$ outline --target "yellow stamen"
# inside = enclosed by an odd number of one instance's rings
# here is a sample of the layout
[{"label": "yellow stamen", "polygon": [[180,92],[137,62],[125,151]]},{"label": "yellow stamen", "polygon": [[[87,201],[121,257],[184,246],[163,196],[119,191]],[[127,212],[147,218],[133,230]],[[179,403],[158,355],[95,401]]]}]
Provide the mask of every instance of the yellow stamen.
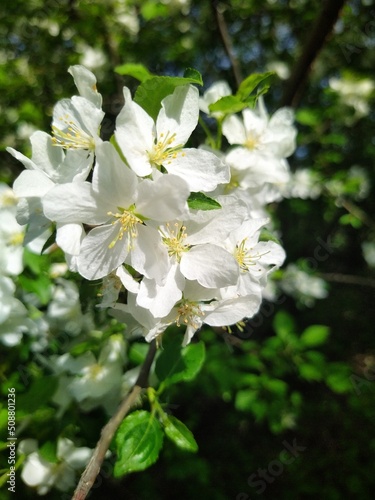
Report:
[{"label": "yellow stamen", "polygon": [[18,246],[22,245],[24,238],[24,234],[23,232],[19,232],[17,233],[13,233],[10,238],[9,240],[9,244],[11,245]]},{"label": "yellow stamen", "polygon": [[251,150],[259,149],[260,143],[260,136],[254,133],[248,133],[247,136],[244,146]]},{"label": "yellow stamen", "polygon": [[116,219],[111,223],[114,224],[120,222],[121,225],[118,234],[114,240],[109,244],[109,248],[113,248],[117,242],[117,241],[121,241],[125,233],[128,235],[129,239],[128,243],[129,249],[132,247],[132,239],[138,237],[137,225],[143,221],[130,210],[127,210],[119,208],[119,210],[122,210],[122,213],[118,212],[119,213],[108,212],[107,214],[112,216]]},{"label": "yellow stamen", "polygon": [[52,141],[55,146],[59,146],[68,149],[76,149],[95,150],[95,142],[93,138],[87,133],[83,130],[73,121],[68,119],[68,115],[58,119],[67,125],[67,131],[64,131],[55,126],[52,126],[52,131],[54,135]]},{"label": "yellow stamen", "polygon": [[[174,133],[172,134],[168,131],[166,134],[162,133],[159,135],[159,139],[151,152],[148,152],[149,158],[151,163],[155,165],[160,166],[167,162],[169,164],[175,159],[183,147],[183,144],[172,146],[175,140],[176,134]],[[181,153],[182,156],[185,156],[185,153]]]},{"label": "yellow stamen", "polygon": [[174,225],[174,228],[171,228],[170,223],[166,223],[166,231],[159,229],[162,236],[162,242],[166,245],[168,249],[168,253],[170,257],[175,257],[179,263],[183,253],[189,250],[190,246],[185,244],[184,241],[187,236],[186,232],[186,227],[181,224],[176,222]]},{"label": "yellow stamen", "polygon": [[186,326],[189,325],[196,329],[200,328],[201,324],[200,318],[202,318],[205,313],[203,312],[198,304],[194,302],[184,301],[178,308],[177,313],[176,324],[179,328],[182,324]]},{"label": "yellow stamen", "polygon": [[[246,245],[247,238],[245,238],[241,243],[237,245],[234,252],[234,256],[238,263],[242,271],[247,272],[249,271],[251,266],[255,266],[262,256],[263,256],[270,252],[268,251],[262,254],[258,252],[252,253],[253,248],[247,248]],[[259,267],[256,271],[262,271]]]}]

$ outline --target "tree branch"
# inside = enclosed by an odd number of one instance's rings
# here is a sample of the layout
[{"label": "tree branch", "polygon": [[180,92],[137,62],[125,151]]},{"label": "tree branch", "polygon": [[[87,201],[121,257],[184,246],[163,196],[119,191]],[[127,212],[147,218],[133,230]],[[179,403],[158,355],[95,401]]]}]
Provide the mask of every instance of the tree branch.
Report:
[{"label": "tree branch", "polygon": [[148,377],[150,369],[156,353],[156,340],[151,342],[145,361],[142,366],[136,382],[133,388],[120,405],[116,412],[102,429],[100,438],[97,444],[93,454],[85,470],[82,475],[75,491],[71,500],[84,500],[89,492],[99,472],[106,453],[109,447],[115,433],[124,418],[138,398],[143,388],[146,388],[148,384]]},{"label": "tree branch", "polygon": [[332,282],[342,283],[354,285],[374,287],[375,289],[375,279],[359,276],[342,274],[338,273],[319,273],[316,275],[327,281]]},{"label": "tree branch", "polygon": [[212,0],[211,4],[216,21],[217,26],[226,52],[231,63],[233,73],[237,88],[238,88],[240,84],[243,79],[238,59],[235,56],[232,42],[223,14],[218,7],[218,0]]},{"label": "tree branch", "polygon": [[340,198],[336,201],[342,206],[352,215],[358,219],[365,225],[374,230],[375,230],[375,222],[361,209],[352,202],[350,200],[342,198]]},{"label": "tree branch", "polygon": [[292,70],[292,74],[285,84],[284,91],[281,101],[280,106],[291,106],[296,107],[300,99],[303,87],[307,79],[312,64],[317,57],[328,37],[332,31],[345,0],[326,0],[323,5],[321,12],[311,29],[310,35],[308,37],[299,59]]}]

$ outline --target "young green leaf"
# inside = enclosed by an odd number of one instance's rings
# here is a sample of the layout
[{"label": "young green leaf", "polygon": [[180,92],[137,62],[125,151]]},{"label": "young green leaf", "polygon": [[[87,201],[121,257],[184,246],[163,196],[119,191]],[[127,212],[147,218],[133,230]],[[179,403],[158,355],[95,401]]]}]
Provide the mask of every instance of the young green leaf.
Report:
[{"label": "young green leaf", "polygon": [[221,205],[215,200],[207,196],[202,193],[197,192],[195,193],[191,193],[187,201],[189,208],[197,210],[212,210],[221,208]]},{"label": "young green leaf", "polygon": [[193,435],[186,425],[175,417],[170,415],[163,421],[164,429],[165,433],[169,439],[175,443],[175,445],[181,449],[192,452],[196,452],[198,450],[198,446]]},{"label": "young green leaf", "polygon": [[209,105],[209,110],[212,114],[212,112],[221,112],[225,114],[229,114],[236,113],[241,111],[249,105],[237,96],[229,95],[230,96],[225,96],[221,98],[216,102]]},{"label": "young green leaf", "polygon": [[274,235],[268,230],[264,228],[261,231],[259,238],[259,241],[267,242],[268,241],[272,241],[280,245],[282,245],[281,244],[277,237]]},{"label": "young green leaf", "polygon": [[303,344],[308,347],[313,347],[319,345],[324,344],[327,339],[330,332],[328,327],[323,325],[312,325],[304,330],[304,331],[301,335],[300,339]]},{"label": "young green leaf", "polygon": [[114,71],[120,75],[124,75],[131,76],[142,82],[154,76],[143,64],[131,63],[128,63],[115,67]]},{"label": "young green leaf", "polygon": [[156,361],[155,370],[157,376],[162,383],[162,388],[179,382],[193,380],[200,370],[203,365],[205,357],[205,347],[203,342],[199,342],[194,344],[190,344],[184,348],[181,347],[181,339],[177,338],[167,344],[162,352]]},{"label": "young green leaf", "polygon": [[39,448],[39,453],[43,459],[44,459],[49,462],[53,463],[57,463],[58,462],[57,451],[57,442],[47,441]]},{"label": "young green leaf", "polygon": [[32,383],[28,391],[23,394],[17,395],[17,410],[23,414],[31,414],[50,401],[58,386],[58,377],[50,376],[45,376],[45,377],[37,379]]},{"label": "young green leaf", "polygon": [[202,85],[202,79],[200,73],[194,70],[194,75],[190,69],[189,72],[192,76],[186,77],[179,77],[157,76],[147,79],[140,84],[134,97],[134,101],[139,104],[155,121],[161,108],[161,101],[167,96],[173,93],[176,87],[189,84],[195,84]]},{"label": "young green leaf", "polygon": [[202,76],[199,71],[198,71],[193,68],[186,68],[183,76],[186,79],[188,79],[192,82],[190,83],[195,83],[200,85],[202,86],[203,85],[203,81]]},{"label": "young green leaf", "polygon": [[264,83],[265,81],[270,79],[275,73],[273,72],[267,72],[265,73],[255,73],[249,76],[242,81],[236,94],[240,98],[243,102],[253,91],[260,83]]},{"label": "young green leaf", "polygon": [[118,478],[131,472],[144,470],[156,462],[163,444],[163,432],[160,424],[153,414],[144,410],[140,410],[132,413],[124,419],[117,432],[115,438],[117,457],[114,469],[114,476]]},{"label": "young green leaf", "polygon": [[273,327],[277,335],[284,340],[288,339],[289,335],[296,331],[296,326],[293,317],[285,311],[281,310],[277,312],[273,321]]}]

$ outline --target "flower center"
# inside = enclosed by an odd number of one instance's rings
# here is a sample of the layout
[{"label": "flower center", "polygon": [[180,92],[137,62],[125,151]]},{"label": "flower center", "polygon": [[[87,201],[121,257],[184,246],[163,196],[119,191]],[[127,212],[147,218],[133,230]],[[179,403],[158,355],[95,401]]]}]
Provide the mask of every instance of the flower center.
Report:
[{"label": "flower center", "polygon": [[[152,151],[148,153],[149,155],[150,162],[158,166],[160,166],[166,163],[170,164],[172,160],[177,158],[177,154],[181,151],[183,144],[172,146],[173,142],[174,143],[176,135],[175,133],[171,134],[168,130],[167,134],[161,133]],[[185,156],[185,153],[181,153],[182,156]]]},{"label": "flower center", "polygon": [[[250,271],[250,267],[256,265],[260,258],[270,252],[266,252],[262,254],[258,252],[252,253],[250,252],[254,249],[246,247],[246,243],[247,237],[239,243],[241,244],[236,245],[236,248],[234,252],[234,256],[238,263],[241,270],[245,272]],[[262,271],[259,267],[256,271]]]},{"label": "flower center", "polygon": [[17,205],[17,198],[12,189],[7,189],[0,197],[0,206],[2,207],[13,206]]},{"label": "flower center", "polygon": [[15,246],[21,246],[24,240],[24,233],[22,232],[16,232],[12,234],[9,239],[9,244]]},{"label": "flower center", "polygon": [[240,186],[240,180],[238,174],[234,173],[234,172],[231,168],[231,177],[229,183],[226,184],[224,188],[225,192],[230,192]]},{"label": "flower center", "polygon": [[128,210],[118,207],[119,211],[118,213],[109,212],[106,214],[112,216],[116,219],[111,223],[113,224],[120,223],[120,228],[118,233],[116,237],[109,245],[110,249],[114,247],[117,242],[122,240],[125,234],[128,238],[128,244],[129,250],[132,246],[132,240],[138,236],[137,226],[140,222],[142,225],[142,220],[133,213],[135,207],[133,206]]},{"label": "flower center", "polygon": [[101,377],[103,370],[103,366],[98,363],[95,363],[89,367],[89,370],[88,377],[95,380]]},{"label": "flower center", "polygon": [[191,325],[195,330],[201,327],[204,314],[199,305],[195,302],[183,301],[178,308],[177,313],[176,325],[179,327],[182,324],[186,326]]},{"label": "flower center", "polygon": [[52,131],[54,136],[52,139],[53,145],[62,147],[66,149],[74,149],[95,150],[95,142],[93,137],[79,127],[75,121],[69,120],[69,116],[67,115],[64,117],[60,117],[59,120],[67,125],[66,131],[62,130],[55,126],[52,126]]},{"label": "flower center", "polygon": [[186,232],[186,227],[180,223],[176,222],[172,228],[169,222],[166,225],[166,230],[159,228],[162,238],[163,243],[167,246],[167,250],[170,257],[175,257],[179,263],[180,262],[182,254],[188,251],[190,247],[183,242],[187,236]]},{"label": "flower center", "polygon": [[247,135],[246,142],[245,140],[244,146],[249,149],[252,150],[259,149],[260,145],[260,135],[259,135],[254,132],[249,132]]}]

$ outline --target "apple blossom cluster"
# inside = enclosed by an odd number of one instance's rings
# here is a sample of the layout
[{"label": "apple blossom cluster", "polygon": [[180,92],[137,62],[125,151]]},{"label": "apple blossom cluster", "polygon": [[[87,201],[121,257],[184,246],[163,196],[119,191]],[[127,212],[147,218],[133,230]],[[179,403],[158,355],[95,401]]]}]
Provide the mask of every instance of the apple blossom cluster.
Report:
[{"label": "apple blossom cluster", "polygon": [[[264,205],[281,197],[282,187],[289,181],[289,169],[285,158],[294,151],[296,134],[290,109],[282,109],[269,118],[261,101],[256,111],[245,109],[241,120],[236,114],[225,117],[222,124],[223,133],[231,147],[226,154],[206,147],[196,148],[186,146],[198,122],[200,109],[229,92],[228,88],[211,88],[200,101],[198,88],[190,84],[178,86],[161,101],[160,110],[155,120],[133,99],[129,90],[124,86],[124,106],[117,117],[115,133],[109,142],[100,138],[100,128],[104,115],[101,96],[97,90],[95,76],[83,66],[74,66],[69,69],[80,94],[58,102],[53,110],[52,135],[37,130],[31,137],[32,153],[31,159],[12,149],[7,150],[27,167],[14,182],[14,190],[19,199],[17,217],[19,223],[28,225],[26,242],[39,237],[53,225],[56,232],[56,243],[64,251],[69,268],[89,280],[102,280],[102,306],[111,308],[113,316],[128,325],[128,331],[139,331],[150,341],[159,336],[169,325],[186,326],[184,346],[203,324],[220,327],[234,324],[255,314],[259,309],[268,274],[283,263],[286,254],[280,244],[262,239],[262,232],[269,222]],[[122,290],[127,292],[125,303],[118,300]]]}]

